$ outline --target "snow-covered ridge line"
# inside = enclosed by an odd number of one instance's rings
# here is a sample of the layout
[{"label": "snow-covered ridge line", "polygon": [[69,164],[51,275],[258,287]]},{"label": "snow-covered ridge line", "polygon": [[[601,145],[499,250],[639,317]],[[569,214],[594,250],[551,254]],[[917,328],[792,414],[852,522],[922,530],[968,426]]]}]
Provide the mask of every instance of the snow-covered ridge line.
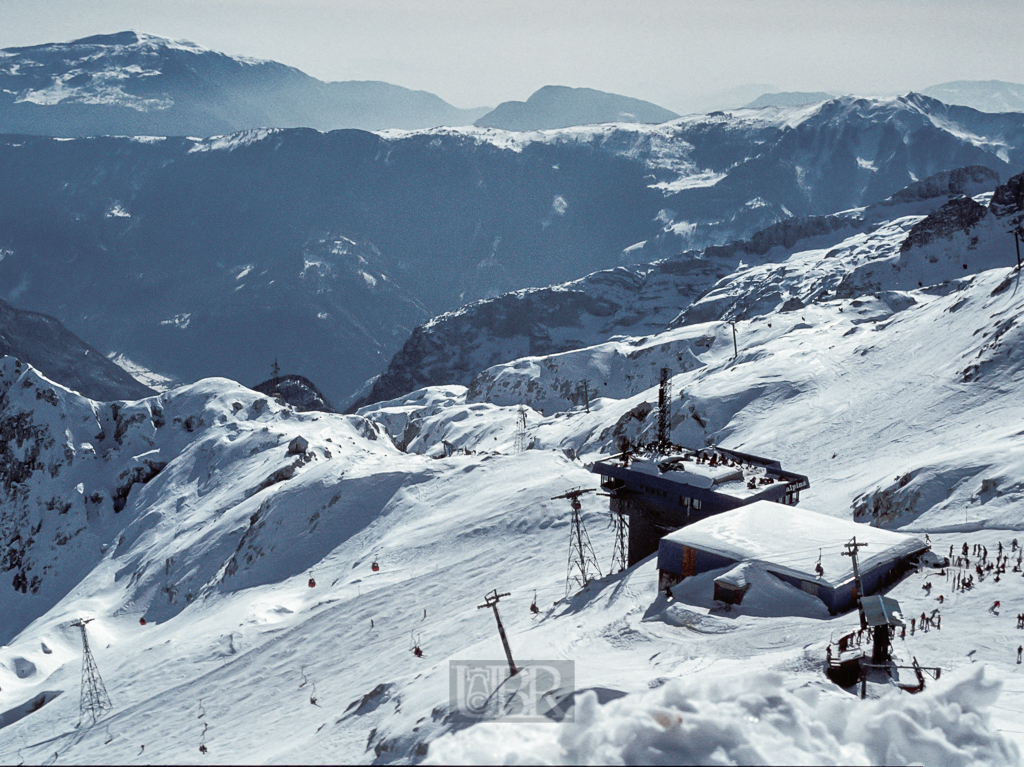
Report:
[{"label": "snow-covered ridge line", "polygon": [[[941,267],[930,267],[931,251],[914,250],[903,262],[926,258],[930,264],[912,271],[903,267],[892,284],[857,266],[901,258],[900,248],[913,226],[951,197],[995,189],[999,176],[987,168],[975,166],[940,173],[912,184],[877,204],[826,216],[787,219],[740,240],[640,266],[595,272],[582,279],[543,288],[522,290],[473,303],[433,318],[415,330],[358,406],[393,397],[424,385],[451,384],[468,385],[481,370],[517,357],[550,355],[600,343],[614,336],[642,336],[673,326],[719,318],[749,317],[791,302],[792,309],[815,300],[829,290],[848,295],[929,285],[962,274],[962,263],[950,268],[948,254]],[[998,232],[986,230],[986,241],[994,243],[969,259],[975,271],[1006,262],[999,253]]]}]

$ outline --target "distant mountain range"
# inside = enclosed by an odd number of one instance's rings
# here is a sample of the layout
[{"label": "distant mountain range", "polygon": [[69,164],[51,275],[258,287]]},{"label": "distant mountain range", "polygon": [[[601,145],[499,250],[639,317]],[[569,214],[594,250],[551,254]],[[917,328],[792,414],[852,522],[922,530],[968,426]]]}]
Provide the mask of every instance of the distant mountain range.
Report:
[{"label": "distant mountain range", "polygon": [[620,122],[635,123],[661,123],[680,117],[675,113],[646,101],[587,88],[572,88],[552,85],[543,87],[531,95],[527,101],[510,101],[500,104],[492,111],[477,120],[474,124],[480,127],[491,127],[514,131],[526,131],[564,128],[579,125]]},{"label": "distant mountain range", "polygon": [[923,93],[946,103],[968,106],[981,111],[997,113],[1004,112],[1024,112],[1024,84],[1014,83],[995,80],[987,81],[956,81],[944,83],[924,89]]},{"label": "distant mountain range", "polygon": [[1024,165],[1024,115],[992,115],[914,95],[895,99],[834,99],[815,107],[686,117],[660,125],[621,124],[524,134],[471,126],[379,135],[360,131],[258,130],[215,139],[54,138],[14,136],[0,138],[0,193],[0,295],[22,307],[51,314],[105,353],[119,353],[143,368],[184,381],[220,374],[243,382],[263,381],[275,356],[287,371],[310,378],[336,408],[344,409],[367,380],[381,372],[415,327],[438,315],[508,291],[574,280],[596,270],[641,263],[749,236],[780,221],[867,205],[943,170],[970,165],[986,167],[1005,178]]},{"label": "distant mountain range", "polygon": [[72,41],[0,50],[0,132],[61,136],[118,135],[211,136],[264,127],[309,127],[325,130],[344,128],[425,128],[440,125],[469,125],[489,108],[459,109],[430,93],[372,81],[323,82],[277,62],[229,56],[193,44],[135,32],[119,32]]},{"label": "distant mountain range", "polygon": [[10,356],[33,366],[47,377],[92,399],[103,401],[142,398],[155,392],[140,383],[96,349],[91,347],[69,331],[55,318],[35,312],[19,310],[0,299],[0,357]]}]

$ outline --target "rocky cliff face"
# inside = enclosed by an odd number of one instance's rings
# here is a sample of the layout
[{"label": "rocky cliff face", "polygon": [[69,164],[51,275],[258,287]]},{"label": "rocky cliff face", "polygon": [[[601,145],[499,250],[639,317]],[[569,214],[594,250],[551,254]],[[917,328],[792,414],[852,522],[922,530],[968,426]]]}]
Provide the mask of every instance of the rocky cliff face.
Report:
[{"label": "rocky cliff face", "polygon": [[901,250],[909,250],[914,247],[922,246],[941,238],[948,238],[956,232],[969,232],[972,227],[987,215],[988,209],[970,198],[953,199],[914,225],[901,245]]},{"label": "rocky cliff face", "polygon": [[314,383],[303,376],[293,375],[286,375],[270,379],[254,386],[252,390],[271,396],[279,396],[282,401],[301,412],[315,411],[320,412],[336,412]]},{"label": "rocky cliff face", "polygon": [[1024,173],[1009,178],[1007,183],[996,188],[991,199],[990,206],[992,212],[1001,217],[1011,217],[1016,221],[1020,222],[1020,215],[1024,210]]}]

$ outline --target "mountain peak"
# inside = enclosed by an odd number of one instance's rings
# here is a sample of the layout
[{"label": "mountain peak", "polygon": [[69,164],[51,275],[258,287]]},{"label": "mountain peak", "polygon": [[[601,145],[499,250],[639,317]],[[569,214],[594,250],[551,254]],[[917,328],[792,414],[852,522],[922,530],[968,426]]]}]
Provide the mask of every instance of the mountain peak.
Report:
[{"label": "mountain peak", "polygon": [[578,125],[620,122],[637,123],[661,123],[676,119],[679,115],[652,103],[638,99],[588,88],[578,88],[548,84],[534,92],[525,102],[517,101],[504,102],[474,123],[480,127],[492,127],[516,131],[527,131],[562,128]]},{"label": "mountain peak", "polygon": [[103,49],[104,52],[115,53],[120,49],[137,49],[143,47],[151,49],[158,48],[182,50],[197,53],[211,53],[211,50],[190,41],[168,38],[134,30],[124,30],[118,32],[92,35],[65,42],[50,42],[29,46],[6,48],[4,52],[21,54],[64,51],[83,48]]}]

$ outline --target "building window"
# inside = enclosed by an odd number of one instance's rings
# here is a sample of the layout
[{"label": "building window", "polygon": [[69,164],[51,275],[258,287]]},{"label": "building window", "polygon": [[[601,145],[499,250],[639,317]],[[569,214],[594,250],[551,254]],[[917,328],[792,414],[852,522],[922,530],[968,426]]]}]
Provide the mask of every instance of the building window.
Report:
[{"label": "building window", "polygon": [[701,501],[695,498],[691,500],[692,509],[696,510],[700,510],[701,506]]},{"label": "building window", "polygon": [[690,501],[689,497],[683,496],[679,496],[679,505],[685,508],[690,506]]}]

